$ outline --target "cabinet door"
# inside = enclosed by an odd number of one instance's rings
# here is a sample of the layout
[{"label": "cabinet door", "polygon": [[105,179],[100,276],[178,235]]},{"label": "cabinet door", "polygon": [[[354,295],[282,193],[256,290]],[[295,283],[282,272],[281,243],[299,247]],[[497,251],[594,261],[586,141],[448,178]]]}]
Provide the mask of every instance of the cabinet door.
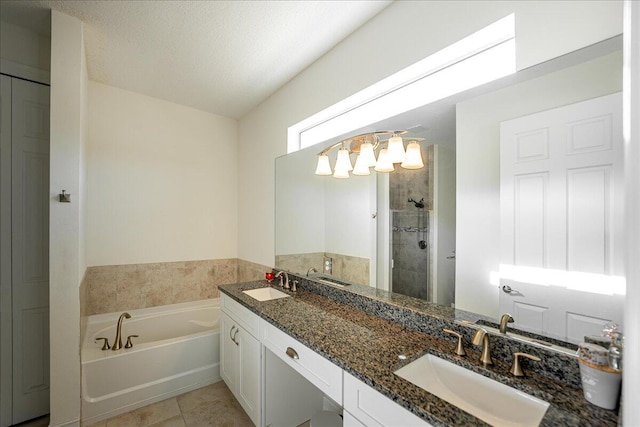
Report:
[{"label": "cabinet door", "polygon": [[238,352],[239,354],[238,346],[233,340],[233,335],[236,331],[237,327],[231,319],[226,313],[221,312],[220,323],[221,327],[220,348],[220,375],[234,395],[237,387],[238,379],[238,369],[239,363]]},{"label": "cabinet door", "polygon": [[234,340],[240,344],[237,346],[239,364],[236,397],[255,425],[259,425],[260,405],[260,396],[259,392],[260,388],[260,342],[246,331],[242,328],[238,327],[238,332],[233,334]]},{"label": "cabinet door", "polygon": [[[351,416],[356,417],[359,422],[369,427],[432,427],[429,423],[418,417],[377,391],[351,375],[345,372],[344,377],[344,410],[349,412]],[[359,424],[353,424],[352,420],[345,418],[345,426],[349,425],[354,426]]]},{"label": "cabinet door", "polygon": [[343,427],[367,427],[359,421],[352,415],[347,411],[343,411]]}]

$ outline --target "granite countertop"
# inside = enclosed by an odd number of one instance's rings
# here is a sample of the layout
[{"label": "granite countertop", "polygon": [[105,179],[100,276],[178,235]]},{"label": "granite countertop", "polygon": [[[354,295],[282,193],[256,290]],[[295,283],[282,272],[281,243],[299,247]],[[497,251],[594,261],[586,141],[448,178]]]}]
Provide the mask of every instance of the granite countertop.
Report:
[{"label": "granite countertop", "polygon": [[580,388],[555,381],[537,373],[527,372],[527,377],[518,380],[509,374],[510,365],[494,358],[494,365],[486,369],[479,361],[480,353],[471,346],[466,346],[468,357],[461,358],[453,353],[455,341],[432,336],[400,324],[365,312],[351,306],[301,288],[295,293],[288,292],[292,297],[259,302],[241,291],[268,286],[266,280],[219,286],[221,291],[253,312],[402,406],[434,426],[487,426],[484,422],[392,373],[426,353],[430,353],[547,401],[551,404],[540,425],[545,426],[569,426],[618,425],[616,412],[602,409],[586,402]]}]

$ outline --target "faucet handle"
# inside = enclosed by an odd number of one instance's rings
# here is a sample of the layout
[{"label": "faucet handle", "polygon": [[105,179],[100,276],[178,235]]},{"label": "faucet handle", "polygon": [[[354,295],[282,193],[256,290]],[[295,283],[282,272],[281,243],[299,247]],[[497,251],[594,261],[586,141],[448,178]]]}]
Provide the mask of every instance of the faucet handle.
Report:
[{"label": "faucet handle", "polygon": [[525,357],[532,360],[537,361],[542,360],[538,357],[534,356],[527,353],[520,352],[516,352],[513,354],[514,358],[513,363],[511,368],[510,373],[517,377],[524,377],[525,375],[520,365],[519,356]]},{"label": "faucet handle", "polygon": [[133,347],[132,338],[136,338],[140,336],[135,334],[127,337],[126,343],[124,347],[127,349]]},{"label": "faucet handle", "polygon": [[97,337],[94,341],[94,343],[97,343],[98,340],[104,340],[103,345],[101,349],[103,351],[108,350],[111,348],[108,341],[108,338],[102,337]]},{"label": "faucet handle", "polygon": [[293,280],[291,286],[291,291],[293,292],[297,292],[297,286],[299,283],[299,281],[297,280]]},{"label": "faucet handle", "polygon": [[454,353],[460,356],[466,356],[466,352],[463,345],[462,339],[462,335],[459,333],[449,329],[442,329],[445,333],[453,335],[457,337],[458,339],[457,345]]}]

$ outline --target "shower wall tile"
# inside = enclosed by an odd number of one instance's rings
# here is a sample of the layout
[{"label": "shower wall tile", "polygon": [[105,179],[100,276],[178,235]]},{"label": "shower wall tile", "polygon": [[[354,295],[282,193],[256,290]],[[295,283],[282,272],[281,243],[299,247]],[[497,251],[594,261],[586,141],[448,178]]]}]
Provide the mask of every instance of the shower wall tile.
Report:
[{"label": "shower wall tile", "polygon": [[132,309],[149,307],[219,297],[218,286],[223,284],[236,283],[238,279],[238,259],[227,259],[124,265],[89,267],[86,272],[84,282],[86,297],[81,303],[81,310],[88,315],[122,311]]},{"label": "shower wall tile", "polygon": [[408,199],[411,198],[418,201],[424,197],[425,209],[430,210],[433,205],[433,145],[425,147],[426,142],[420,143],[425,167],[417,170],[408,170],[397,166],[395,171],[389,175],[389,183],[390,187],[389,191],[390,205],[390,210],[402,210],[409,209],[415,205],[409,204]]}]

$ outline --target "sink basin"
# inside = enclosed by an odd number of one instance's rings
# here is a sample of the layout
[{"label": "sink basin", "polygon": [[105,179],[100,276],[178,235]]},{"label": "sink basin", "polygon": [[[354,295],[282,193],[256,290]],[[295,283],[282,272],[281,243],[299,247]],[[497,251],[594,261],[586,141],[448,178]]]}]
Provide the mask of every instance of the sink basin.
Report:
[{"label": "sink basin", "polygon": [[267,301],[281,298],[290,297],[290,295],[270,287],[261,288],[243,291],[242,292],[259,301]]},{"label": "sink basin", "polygon": [[432,355],[427,354],[393,373],[401,377],[493,426],[526,426],[537,427],[541,421],[548,407],[549,403],[442,359]]}]

